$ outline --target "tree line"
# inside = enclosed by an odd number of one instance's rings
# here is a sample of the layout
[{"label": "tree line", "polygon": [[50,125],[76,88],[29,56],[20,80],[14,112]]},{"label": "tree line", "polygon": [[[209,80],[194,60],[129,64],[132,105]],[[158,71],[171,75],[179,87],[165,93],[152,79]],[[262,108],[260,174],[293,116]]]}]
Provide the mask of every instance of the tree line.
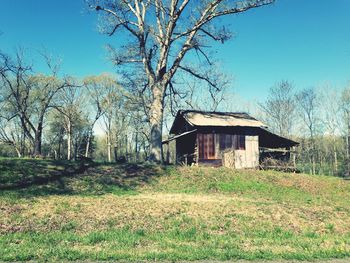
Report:
[{"label": "tree line", "polygon": [[[38,72],[32,62],[28,63],[25,54],[21,51],[12,56],[0,52],[0,155],[30,156],[34,157],[43,156],[69,160],[82,157],[108,160],[144,160],[161,161],[162,151],[161,142],[167,126],[178,109],[232,110],[232,102],[227,94],[230,89],[230,80],[221,71],[209,50],[212,42],[223,43],[232,38],[232,33],[223,23],[221,17],[242,13],[273,4],[274,0],[217,1],[163,0],[114,1],[108,0],[87,0],[88,8],[100,16],[99,25],[101,32],[112,37],[118,34],[123,36],[117,46],[108,45],[109,55],[118,75],[104,74],[79,79],[60,73],[60,63],[45,54],[39,55],[46,65],[45,74]],[[349,153],[350,113],[350,93],[347,87],[341,92],[326,88],[322,90],[313,88],[297,91],[289,81],[283,81],[272,87],[266,101],[254,107],[258,118],[262,118],[272,130],[281,135],[295,139],[301,143],[297,153],[297,161],[303,171],[313,173],[348,174],[350,169]],[[101,131],[102,137],[95,134],[96,129]]]},{"label": "tree line", "polygon": [[[222,99],[220,95],[226,84],[215,69],[215,63],[208,50],[211,41],[223,43],[231,38],[233,34],[222,22],[220,18],[246,12],[253,9],[271,5],[275,0],[255,0],[233,1],[220,0],[210,1],[170,0],[139,0],[135,1],[91,0],[86,1],[90,10],[100,15],[99,27],[101,32],[112,37],[118,34],[123,36],[117,47],[108,44],[110,57],[123,81],[123,86],[138,103],[127,101],[127,106],[138,104],[142,106],[134,112],[141,112],[148,125],[140,125],[149,128],[147,133],[134,132],[137,143],[148,142],[149,159],[156,162],[162,162],[162,139],[165,113],[168,107],[172,113],[190,97],[200,89],[193,90],[194,85],[186,86],[188,78],[195,78],[197,82],[205,83],[208,88],[211,100],[215,102],[215,108]],[[14,63],[2,55],[3,64],[2,75],[3,81],[10,91],[11,105],[14,115],[2,117],[3,125],[12,125],[14,129],[22,130],[21,134],[8,134],[7,129],[3,129],[3,136],[15,149],[19,156],[30,152],[33,156],[42,155],[42,137],[44,121],[50,109],[55,108],[61,119],[64,129],[56,135],[59,147],[56,154],[60,157],[62,146],[62,133],[67,135],[67,158],[74,156],[84,148],[79,146],[84,141],[87,154],[91,146],[91,129],[85,127],[85,132],[78,135],[74,133],[75,127],[73,121],[82,125],[93,122],[89,117],[77,115],[80,111],[72,105],[79,102],[76,85],[68,78],[57,78],[55,66],[48,65],[52,72],[49,76],[56,83],[51,85],[46,76],[38,76],[39,80],[31,79],[29,84],[26,78],[30,69],[16,66],[22,63],[18,57]],[[107,110],[102,114],[107,132],[107,146],[112,149],[112,126],[111,116],[117,114],[115,110]],[[36,91],[44,97],[34,109],[27,103]],[[127,139],[123,139],[126,149],[131,146]],[[33,80],[37,87],[32,91],[30,84]],[[54,99],[59,98],[61,105],[56,105]],[[112,104],[112,99],[106,99],[105,104]],[[18,83],[13,83],[13,79],[18,79]],[[60,93],[72,93],[66,96]],[[108,160],[111,155],[108,149]],[[193,100],[188,104],[193,106]],[[132,121],[137,119],[131,116]],[[38,86],[38,81],[43,83]],[[145,141],[139,138],[145,137]]]},{"label": "tree line", "polygon": [[258,108],[260,112],[260,117],[268,124],[269,128],[278,134],[298,141],[300,144],[296,149],[296,154],[298,167],[304,172],[315,174],[324,174],[345,176],[349,175],[350,165],[350,151],[349,147],[350,129],[350,87],[345,87],[341,90],[332,88],[328,83],[319,88],[311,87],[297,90],[291,81],[284,80],[276,84],[269,89],[269,94],[265,102],[259,103]]},{"label": "tree line", "polygon": [[[121,155],[125,158],[130,157],[130,152],[137,154],[131,158],[137,158],[140,152],[147,154],[147,121],[138,97],[134,96],[120,85],[112,74],[103,74],[79,79],[68,76],[63,76],[59,74],[60,65],[50,57],[44,54],[40,56],[46,65],[46,74],[38,73],[33,65],[27,63],[24,53],[20,51],[12,57],[3,53],[0,54],[0,130],[1,154],[7,156],[30,157],[50,157],[58,159],[75,159],[79,157],[93,157],[93,152],[98,150],[107,156],[106,160],[111,161]],[[106,138],[106,142],[100,144],[105,146],[105,150],[97,149],[94,136],[96,124]],[[131,151],[131,147],[135,148]]]},{"label": "tree line", "polygon": [[[125,75],[123,79],[117,79],[117,74],[103,73],[99,75],[77,78],[61,73],[61,61],[44,53],[19,50],[12,56],[0,51],[0,156],[23,157],[43,157],[72,160],[85,157],[108,162],[123,161],[131,161],[135,162],[148,160],[150,156],[151,131],[150,116],[150,108],[152,96],[147,90],[140,91],[140,82]],[[207,92],[209,87],[203,86],[197,86],[199,82],[192,79],[183,80],[183,86],[181,96],[174,96],[174,94],[167,94],[164,104],[164,120],[168,129],[173,117],[179,109],[188,108],[214,110],[221,104],[228,88],[228,81],[222,73],[220,88]],[[41,69],[46,73],[41,73],[36,69],[38,64],[44,64],[45,68]],[[28,63],[28,57],[36,56],[35,62]]]},{"label": "tree line", "polygon": [[[35,65],[27,63],[24,52],[20,51],[12,56],[0,52],[0,156],[35,157],[45,157],[70,160],[84,157],[111,162],[120,161],[130,161],[135,162],[148,160],[150,156],[151,132],[152,127],[150,122],[149,109],[152,98],[150,93],[141,93],[137,82],[130,79],[117,80],[116,75],[106,73],[79,79],[60,73],[60,62],[45,54],[38,55],[46,66],[45,74],[35,71]],[[304,172],[315,174],[348,175],[350,168],[350,87],[338,90],[326,85],[321,88],[296,89],[291,81],[282,81],[270,88],[268,96],[265,101],[257,104],[252,111],[257,118],[263,120],[273,132],[300,142],[295,151],[298,168]],[[166,98],[164,110],[165,135],[178,109],[190,109],[232,111],[232,97],[227,95],[229,81],[221,74],[221,84],[218,90],[210,92],[210,85],[199,87],[199,83],[194,79],[184,79],[181,97],[175,98],[169,94]]]}]

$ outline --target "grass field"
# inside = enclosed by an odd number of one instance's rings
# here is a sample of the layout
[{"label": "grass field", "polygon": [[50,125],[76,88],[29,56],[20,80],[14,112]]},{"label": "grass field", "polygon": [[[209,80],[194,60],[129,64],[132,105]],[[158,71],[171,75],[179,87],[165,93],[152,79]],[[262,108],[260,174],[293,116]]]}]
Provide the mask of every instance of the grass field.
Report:
[{"label": "grass field", "polygon": [[59,162],[43,160],[0,159],[0,261],[29,260],[37,261],[88,260],[205,260],[261,259],[274,260],[290,259],[301,260],[314,260],[350,257],[350,182],[334,177],[291,174],[269,171],[235,171],[223,168],[171,167],[166,168],[149,165],[105,165]]}]

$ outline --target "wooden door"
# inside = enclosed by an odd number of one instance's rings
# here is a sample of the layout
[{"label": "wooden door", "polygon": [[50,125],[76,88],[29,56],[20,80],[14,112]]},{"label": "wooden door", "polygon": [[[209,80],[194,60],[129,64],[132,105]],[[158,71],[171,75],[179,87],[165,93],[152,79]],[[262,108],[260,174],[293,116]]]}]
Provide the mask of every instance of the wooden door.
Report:
[{"label": "wooden door", "polygon": [[199,159],[206,160],[211,159],[215,159],[215,134],[211,133],[212,134],[198,134],[198,147]]}]

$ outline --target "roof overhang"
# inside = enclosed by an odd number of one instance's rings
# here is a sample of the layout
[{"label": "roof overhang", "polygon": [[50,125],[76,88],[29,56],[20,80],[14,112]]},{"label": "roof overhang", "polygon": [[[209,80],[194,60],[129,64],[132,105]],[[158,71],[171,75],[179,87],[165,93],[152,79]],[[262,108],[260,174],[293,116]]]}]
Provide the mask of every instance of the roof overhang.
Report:
[{"label": "roof overhang", "polygon": [[259,131],[259,147],[271,148],[275,149],[280,148],[288,148],[299,145],[299,143],[290,139],[280,136],[271,132],[264,128],[260,128]]},{"label": "roof overhang", "polygon": [[242,127],[267,127],[264,123],[253,118],[246,114],[228,113],[208,112],[201,113],[193,111],[191,112],[187,112],[183,114],[183,116],[187,122],[193,126],[208,126],[225,127],[229,126]]},{"label": "roof overhang", "polygon": [[168,140],[163,140],[162,143],[163,144],[167,143],[173,140],[175,140],[179,138],[190,134],[197,131],[197,129],[193,129],[195,130],[188,131],[178,135],[172,137],[167,139]]}]

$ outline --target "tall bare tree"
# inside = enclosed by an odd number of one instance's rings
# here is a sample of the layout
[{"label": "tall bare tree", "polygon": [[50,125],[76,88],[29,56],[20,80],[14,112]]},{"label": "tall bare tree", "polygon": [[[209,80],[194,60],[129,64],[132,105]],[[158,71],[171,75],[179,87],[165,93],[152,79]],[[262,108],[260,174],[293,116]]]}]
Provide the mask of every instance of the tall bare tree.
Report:
[{"label": "tall bare tree", "polygon": [[302,121],[306,125],[311,145],[310,150],[310,160],[312,164],[312,174],[316,174],[316,144],[315,137],[319,129],[320,122],[319,115],[319,98],[317,93],[314,88],[306,88],[299,92],[296,96],[299,107],[299,111]]},{"label": "tall bare tree", "polygon": [[86,105],[83,104],[87,101],[82,94],[81,89],[83,87],[71,86],[63,90],[60,94],[59,99],[59,103],[54,108],[60,113],[62,117],[63,127],[64,127],[67,139],[67,159],[70,160],[77,157],[74,153],[74,146],[75,130],[83,118],[84,112]]},{"label": "tall bare tree", "polygon": [[346,148],[345,146],[346,157],[345,174],[346,176],[350,176],[350,89],[349,87],[344,89],[343,90],[341,96],[341,110],[343,114],[344,125],[345,134]]},{"label": "tall bare tree", "polygon": [[265,113],[267,122],[271,128],[281,135],[289,137],[291,134],[296,111],[295,112],[296,104],[295,99],[294,88],[293,84],[289,81],[283,80],[274,86],[270,88],[268,97],[265,103],[259,104],[261,109]]},{"label": "tall bare tree", "polygon": [[90,116],[90,127],[89,131],[87,145],[86,143],[85,157],[88,157],[89,151],[90,149],[91,139],[94,127],[97,121],[105,114],[108,109],[106,106],[110,100],[110,96],[114,89],[117,90],[116,86],[117,84],[116,80],[111,76],[106,74],[102,74],[98,76],[91,76],[84,79],[84,84],[87,89],[88,93],[88,97],[90,104],[93,116]]},{"label": "tall bare tree", "polygon": [[203,56],[204,60],[208,58],[205,48],[206,41],[211,40],[223,42],[233,35],[219,23],[219,17],[246,12],[247,10],[271,4],[275,0],[244,0],[240,1],[228,0],[205,0],[201,1],[185,0],[103,0],[99,1],[90,1],[90,6],[104,15],[102,26],[105,32],[111,36],[119,32],[125,33],[126,43],[118,53],[115,49],[113,61],[117,65],[141,64],[148,83],[145,88],[149,89],[152,96],[149,118],[151,127],[150,136],[150,159],[154,161],[162,161],[162,134],[164,103],[164,99],[174,77],[179,70],[187,73],[199,79],[207,81],[211,85],[216,86],[213,82],[195,68],[192,63],[186,63],[185,58],[188,58],[191,51]]},{"label": "tall bare tree", "polygon": [[327,133],[331,138],[331,143],[332,141],[331,147],[333,152],[332,157],[333,155],[333,172],[332,170],[333,175],[338,174],[338,150],[337,139],[341,133],[341,122],[342,124],[341,118],[342,106],[341,108],[342,103],[339,92],[333,88],[327,83],[321,90],[322,101],[322,105],[321,110],[323,110],[322,122],[323,122]]},{"label": "tall bare tree", "polygon": [[106,136],[106,146],[107,158],[108,162],[112,162],[112,150],[113,146],[117,147],[115,144],[117,135],[115,131],[122,127],[118,126],[117,122],[120,121],[119,117],[119,111],[125,111],[126,115],[128,110],[125,106],[125,96],[124,91],[121,86],[117,83],[116,79],[111,76],[103,75],[98,79],[98,85],[102,88],[101,93],[103,95],[101,99],[101,109],[103,113],[101,116],[101,127],[104,131]]}]

